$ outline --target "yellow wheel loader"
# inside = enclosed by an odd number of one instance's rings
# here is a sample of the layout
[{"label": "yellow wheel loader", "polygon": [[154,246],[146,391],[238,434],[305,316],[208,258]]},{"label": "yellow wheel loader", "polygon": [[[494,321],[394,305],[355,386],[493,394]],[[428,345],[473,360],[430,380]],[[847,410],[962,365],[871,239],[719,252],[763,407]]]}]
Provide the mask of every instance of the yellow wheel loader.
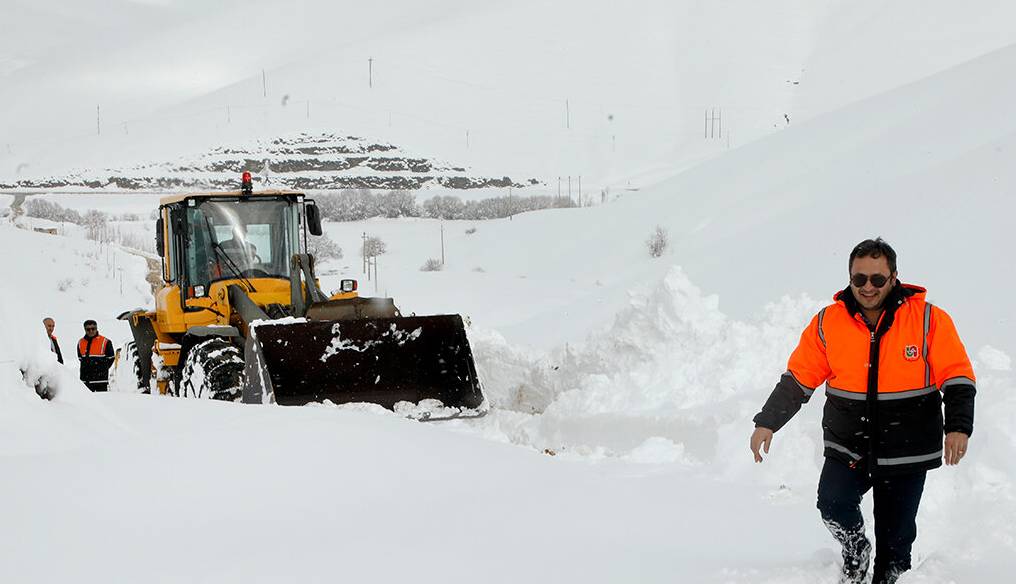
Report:
[{"label": "yellow wheel loader", "polygon": [[339,291],[329,297],[322,292],[314,273],[314,258],[306,252],[308,237],[322,235],[320,212],[314,202],[297,191],[253,191],[249,173],[244,173],[241,191],[185,194],[161,199],[156,228],[156,248],[162,260],[163,288],[156,293],[155,310],[133,310],[119,316],[130,324],[135,342],[129,347],[139,388],[147,391],[154,383],[158,393],[256,403],[297,405],[328,400],[334,403],[369,402],[425,419],[483,415],[486,405],[460,315],[402,316],[390,298],[360,298],[354,280],[343,280]]}]

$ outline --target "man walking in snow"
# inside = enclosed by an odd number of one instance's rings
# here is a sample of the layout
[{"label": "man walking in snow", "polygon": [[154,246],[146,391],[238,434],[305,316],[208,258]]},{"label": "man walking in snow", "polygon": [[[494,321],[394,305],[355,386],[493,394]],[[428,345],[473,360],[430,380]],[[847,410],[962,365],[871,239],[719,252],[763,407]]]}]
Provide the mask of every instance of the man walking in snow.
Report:
[{"label": "man walking in snow", "polygon": [[57,339],[54,333],[55,327],[55,323],[54,319],[50,317],[43,318],[44,327],[50,340],[51,350],[56,356],[58,363],[62,364],[64,363],[61,350]]},{"label": "man walking in snow", "polygon": [[108,381],[108,371],[113,362],[114,354],[112,343],[98,333],[96,320],[87,320],[83,323],[85,335],[78,343],[77,352],[80,363],[80,378],[91,391],[96,392],[107,391]]},{"label": "man walking in snow", "polygon": [[842,584],[864,583],[873,547],[864,532],[860,503],[867,490],[874,490],[875,554],[872,584],[890,584],[911,567],[911,547],[917,536],[916,517],[928,470],[941,466],[958,464],[964,456],[973,427],[975,376],[949,314],[925,300],[926,289],[898,282],[895,251],[881,238],[860,242],[849,257],[850,284],[834,296],[835,302],[822,310],[810,321],[789,361],[788,369],[754,420],[756,427],[749,443],[756,462],[762,462],[761,449],[768,454],[773,436],[806,403],[819,385],[827,383],[823,423],[825,461],[819,481],[817,506],[826,525],[843,548]]}]

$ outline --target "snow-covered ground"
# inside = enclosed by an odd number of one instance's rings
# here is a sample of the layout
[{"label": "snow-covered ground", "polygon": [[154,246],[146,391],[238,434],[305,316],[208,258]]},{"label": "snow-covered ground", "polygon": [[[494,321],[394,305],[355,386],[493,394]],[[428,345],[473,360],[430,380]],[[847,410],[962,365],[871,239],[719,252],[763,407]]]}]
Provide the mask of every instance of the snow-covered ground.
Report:
[{"label": "snow-covered ground", "polygon": [[[0,505],[8,528],[0,532],[2,579],[13,581],[331,581],[337,574],[358,580],[387,581],[409,578],[425,581],[554,581],[834,582],[837,556],[813,509],[814,485],[821,454],[818,406],[809,406],[778,438],[772,455],[761,468],[751,465],[745,445],[750,417],[777,375],[815,301],[786,299],[768,307],[759,322],[736,322],[674,268],[663,280],[638,291],[607,332],[593,337],[581,348],[535,356],[510,345],[494,331],[475,330],[470,334],[494,409],[483,419],[426,425],[370,410],[346,407],[260,407],[115,393],[94,396],[74,382],[74,369],[49,365],[40,325],[28,315],[48,303],[79,313],[102,308],[101,294],[118,299],[108,285],[97,284],[94,308],[65,298],[43,277],[42,293],[26,298],[20,289],[3,292],[27,308],[2,315],[25,340],[5,338],[2,354],[15,359],[4,367],[0,396],[0,454],[9,480],[0,485]],[[981,390],[976,445],[962,467],[935,471],[925,497],[913,582],[996,582],[1013,568],[1014,516],[1011,463],[1016,437],[1016,384],[1004,355],[983,348],[976,356]],[[73,258],[76,240],[25,233],[5,226],[0,232],[4,246],[29,238],[65,244],[55,248],[33,241],[51,255]],[[17,366],[59,388],[57,399],[45,403],[21,382]],[[36,273],[34,265],[16,262],[15,274]],[[100,322],[103,332],[122,339],[124,331]]]},{"label": "snow-covered ground", "polygon": [[[729,2],[651,2],[551,44],[551,23],[512,28],[525,12],[447,1],[413,11],[358,7],[384,35],[351,39],[396,54],[414,45],[452,51],[470,74],[451,75],[433,61],[402,68],[418,78],[419,96],[447,93],[436,77],[462,90],[434,108],[509,128],[523,117],[491,115],[474,98],[518,93],[499,84],[545,48],[577,67],[558,81],[555,70],[533,69],[533,86],[558,95],[588,72],[645,55],[652,89],[632,94],[624,80],[644,69],[579,86],[638,115],[628,128],[644,147],[601,175],[650,178],[608,205],[524,214],[502,222],[373,221],[325,226],[346,257],[320,265],[326,290],[343,277],[358,277],[363,294],[391,295],[406,313],[458,312],[468,317],[471,342],[492,408],[485,418],[426,425],[360,406],[259,407],[113,392],[94,396],[76,382],[73,346],[87,317],[120,346],[129,335],[116,313],[152,303],[144,259],[116,245],[99,245],[68,226],[53,235],[18,228],[2,213],[15,199],[0,194],[0,319],[7,331],[0,346],[0,582],[263,582],[386,581],[835,583],[839,556],[813,505],[821,455],[821,394],[778,434],[764,465],[753,465],[747,447],[751,419],[777,380],[805,322],[845,283],[847,254],[859,239],[881,234],[898,248],[902,280],[928,286],[930,299],[951,313],[975,363],[980,394],[970,453],[960,466],[932,471],[920,512],[914,569],[900,583],[1007,583],[1016,568],[1016,395],[1014,313],[1004,294],[1012,288],[1016,175],[1008,159],[1016,143],[1012,9],[909,1],[886,4],[787,1],[755,6]],[[680,147],[646,129],[679,80],[690,78],[764,104],[768,114],[748,117],[731,150]],[[73,58],[42,42],[0,60],[0,99],[17,101],[1,115],[14,136],[26,134],[16,112],[34,111],[24,91],[57,83],[45,63],[84,69],[103,52],[92,44]],[[191,113],[261,82],[257,54],[236,54],[250,60],[229,88],[181,87],[158,106]],[[162,51],[192,26],[199,3],[171,2],[173,17],[153,36],[130,30],[118,43]],[[503,142],[485,155],[532,170],[533,162],[515,151],[525,144],[593,165],[597,158],[564,148],[550,131]],[[155,197],[46,195],[63,206],[149,216]],[[359,241],[364,232],[388,242],[375,282],[360,274]],[[462,51],[458,45],[483,35],[500,46],[525,29],[530,43],[480,68],[492,49]],[[72,22],[94,2],[46,7],[15,1],[13,9],[24,18],[61,11]],[[56,366],[46,348],[41,318],[54,316],[68,366]],[[316,67],[295,44],[278,73],[305,80]],[[669,231],[670,248],[652,260],[644,243],[658,224]],[[100,28],[164,10],[146,3],[121,2],[126,11]],[[279,26],[274,4],[260,3],[251,27]],[[31,160],[40,167],[69,161],[70,144]],[[802,113],[776,132],[767,116],[796,105]],[[440,151],[443,143],[422,129],[411,136],[392,133]],[[438,272],[419,271],[426,259],[440,257],[443,229],[446,268]],[[202,142],[182,125],[166,148]],[[54,401],[41,401],[24,380],[57,388]],[[477,71],[505,76],[485,86],[461,82]],[[126,51],[92,83],[144,54]],[[674,34],[686,42],[677,53],[652,51]],[[223,7],[209,16],[209,39],[225,39],[213,24],[230,13]],[[117,221],[116,228],[151,236],[146,222]],[[581,4],[564,2],[547,9],[550,22]],[[699,94],[693,101],[696,124],[713,99]],[[117,159],[123,151],[109,146],[89,156]],[[60,17],[51,24],[73,40],[77,33]],[[359,87],[344,94],[349,103],[367,103]],[[611,41],[583,53],[596,34]],[[324,27],[298,16],[280,22]],[[22,227],[52,225],[22,218]],[[542,109],[518,106],[536,119]]]}]

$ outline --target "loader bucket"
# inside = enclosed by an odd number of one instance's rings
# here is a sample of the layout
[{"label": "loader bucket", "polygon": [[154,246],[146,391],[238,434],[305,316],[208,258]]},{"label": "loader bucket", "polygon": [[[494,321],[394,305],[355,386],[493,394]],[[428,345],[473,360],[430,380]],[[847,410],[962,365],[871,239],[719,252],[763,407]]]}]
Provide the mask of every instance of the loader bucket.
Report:
[{"label": "loader bucket", "polygon": [[284,405],[297,405],[328,400],[336,404],[358,402],[375,403],[392,410],[400,402],[419,403],[424,400],[438,400],[446,408],[473,411],[480,407],[484,399],[461,317],[457,315],[379,318],[332,321],[262,321],[252,326],[245,347],[246,373],[243,401],[250,403],[276,403]]}]

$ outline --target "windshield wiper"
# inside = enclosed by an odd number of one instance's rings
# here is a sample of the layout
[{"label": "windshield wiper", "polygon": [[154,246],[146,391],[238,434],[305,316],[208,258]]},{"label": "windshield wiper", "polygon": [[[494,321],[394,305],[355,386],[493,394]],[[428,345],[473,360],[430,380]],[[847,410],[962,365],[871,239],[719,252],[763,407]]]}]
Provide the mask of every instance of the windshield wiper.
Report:
[{"label": "windshield wiper", "polygon": [[256,292],[256,289],[250,280],[244,276],[239,268],[216,240],[214,234],[210,220],[210,218],[206,217],[206,226],[213,251],[217,252],[226,262],[227,267],[243,282],[250,292]]}]

